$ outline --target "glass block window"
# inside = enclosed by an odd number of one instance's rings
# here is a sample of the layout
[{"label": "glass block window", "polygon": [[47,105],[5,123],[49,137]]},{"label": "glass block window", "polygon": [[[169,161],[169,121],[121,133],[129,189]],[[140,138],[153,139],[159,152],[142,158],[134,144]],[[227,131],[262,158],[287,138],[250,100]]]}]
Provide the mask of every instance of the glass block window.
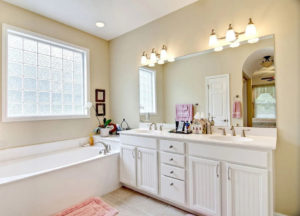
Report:
[{"label": "glass block window", "polygon": [[87,100],[87,50],[70,45],[63,42],[58,42],[54,39],[50,39],[33,33],[29,33],[19,29],[7,27],[4,33],[6,43],[3,55],[6,56],[6,69],[4,73],[5,81],[3,86],[5,94],[4,118],[9,119],[19,119],[23,118],[28,119],[46,117],[50,118],[54,117],[79,116],[87,116],[87,110],[85,106]]},{"label": "glass block window", "polygon": [[148,69],[144,68],[140,68],[139,71],[139,84],[140,90],[139,88],[140,102],[140,113],[152,113],[150,114],[156,113],[156,100],[155,81],[155,71],[153,70]]},{"label": "glass block window", "polygon": [[276,98],[275,85],[271,85],[267,86],[261,86],[255,87],[253,88],[254,106],[254,110],[255,118],[271,119],[275,119],[276,117]]}]

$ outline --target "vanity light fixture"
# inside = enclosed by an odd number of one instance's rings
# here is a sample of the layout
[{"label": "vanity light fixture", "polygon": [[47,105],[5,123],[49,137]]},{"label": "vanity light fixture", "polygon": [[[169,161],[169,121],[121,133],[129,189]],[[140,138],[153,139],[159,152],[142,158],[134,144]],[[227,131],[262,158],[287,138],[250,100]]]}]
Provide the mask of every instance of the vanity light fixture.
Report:
[{"label": "vanity light fixture", "polygon": [[150,54],[150,58],[149,59],[147,55],[144,51],[141,57],[141,65],[146,66],[144,65],[148,65],[150,67],[154,67],[156,63],[157,63],[161,65],[167,62],[174,62],[175,60],[176,59],[172,56],[169,56],[167,50],[167,46],[165,45],[163,45],[160,53],[157,53],[154,47],[153,49],[152,49]]},{"label": "vanity light fixture", "polygon": [[232,48],[238,47],[240,45],[239,36],[241,35],[245,35],[245,37],[248,41],[248,43],[255,43],[259,41],[259,37],[258,39],[257,34],[256,28],[251,18],[249,18],[249,21],[247,26],[246,27],[245,32],[237,32],[233,30],[232,24],[229,24],[228,30],[226,31],[226,35],[223,37],[218,38],[214,29],[212,31],[209,37],[209,46],[214,48],[214,51],[219,52],[217,51],[222,51],[224,45],[228,45]]}]

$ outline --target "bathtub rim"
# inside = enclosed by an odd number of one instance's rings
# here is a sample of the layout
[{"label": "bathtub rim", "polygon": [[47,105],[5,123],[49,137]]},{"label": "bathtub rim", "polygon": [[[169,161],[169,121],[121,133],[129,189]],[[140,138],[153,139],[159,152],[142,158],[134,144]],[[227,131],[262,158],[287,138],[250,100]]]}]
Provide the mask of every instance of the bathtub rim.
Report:
[{"label": "bathtub rim", "polygon": [[[67,164],[63,166],[59,166],[51,169],[47,169],[37,172],[33,172],[29,174],[25,174],[16,176],[8,177],[7,178],[13,178],[9,180],[7,180],[2,182],[0,178],[0,187],[4,185],[12,183],[26,179],[33,177],[38,176],[49,173],[64,169],[75,166],[81,164],[83,164],[94,161],[98,159],[105,159],[106,157],[118,155],[120,154],[120,150],[113,150],[113,151],[105,155],[101,154],[98,155],[84,160],[80,160],[80,161]],[[86,148],[84,147],[78,147],[81,148]],[[6,178],[2,178],[5,179],[7,179]]]}]

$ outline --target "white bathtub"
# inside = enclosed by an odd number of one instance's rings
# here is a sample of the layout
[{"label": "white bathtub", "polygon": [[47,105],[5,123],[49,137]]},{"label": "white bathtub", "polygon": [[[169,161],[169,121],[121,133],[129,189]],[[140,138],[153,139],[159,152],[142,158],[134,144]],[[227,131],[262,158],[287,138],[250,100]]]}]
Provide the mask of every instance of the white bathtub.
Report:
[{"label": "white bathtub", "polygon": [[112,146],[112,152],[104,156],[99,154],[100,149],[104,146],[98,145],[91,147],[81,147],[87,140],[86,138],[31,146],[4,150],[0,150],[0,216],[38,216],[51,215],[61,210],[86,199],[92,196],[99,196],[112,191],[119,187],[119,143],[115,140],[103,140]]}]

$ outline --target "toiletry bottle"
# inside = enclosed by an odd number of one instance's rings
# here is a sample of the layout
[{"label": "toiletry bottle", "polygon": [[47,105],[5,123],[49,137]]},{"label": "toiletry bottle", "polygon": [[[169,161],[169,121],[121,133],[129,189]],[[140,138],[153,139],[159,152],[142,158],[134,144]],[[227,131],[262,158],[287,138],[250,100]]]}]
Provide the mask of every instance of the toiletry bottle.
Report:
[{"label": "toiletry bottle", "polygon": [[94,145],[94,141],[92,133],[90,133],[89,136],[89,142],[90,146],[93,146]]}]

